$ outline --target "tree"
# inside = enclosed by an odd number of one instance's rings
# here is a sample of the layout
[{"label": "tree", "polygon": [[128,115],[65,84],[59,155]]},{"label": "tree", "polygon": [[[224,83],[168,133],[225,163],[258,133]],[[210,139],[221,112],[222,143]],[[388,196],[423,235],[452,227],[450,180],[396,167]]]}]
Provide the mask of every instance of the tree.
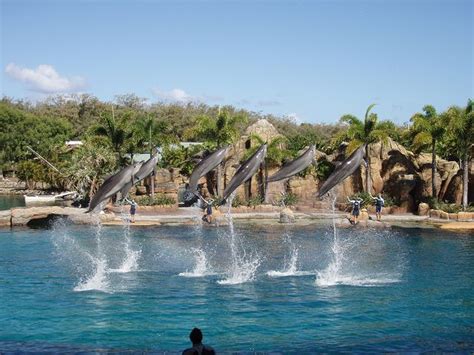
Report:
[{"label": "tree", "polygon": [[436,185],[435,187],[436,164],[436,144],[443,136],[446,124],[437,113],[434,107],[430,105],[423,106],[423,113],[417,113],[413,115],[411,119],[414,136],[413,139],[413,145],[416,150],[420,150],[428,146],[432,147],[431,148],[432,162],[431,166],[432,184],[432,197],[437,199]]},{"label": "tree", "polygon": [[83,195],[84,198],[91,197],[97,191],[98,187],[106,175],[113,173],[117,165],[117,158],[108,148],[97,142],[97,138],[91,137],[79,148],[74,151],[71,157],[68,165],[64,170],[65,174],[74,188]]},{"label": "tree", "polygon": [[[163,121],[157,121],[152,115],[146,114],[148,115],[141,115],[135,123],[133,131],[133,137],[136,145],[134,146],[149,150],[150,158],[154,153],[157,144],[160,144],[162,147],[171,143],[176,143],[177,140],[172,131],[171,132],[167,123]],[[151,196],[154,197],[154,177],[151,180]]]},{"label": "tree", "polygon": [[347,131],[343,133],[342,137],[350,140],[349,145],[347,148],[348,152],[350,153],[362,145],[366,143],[365,153],[367,161],[366,174],[366,182],[365,191],[371,193],[372,191],[372,184],[370,172],[370,167],[369,144],[381,141],[383,142],[387,140],[390,134],[391,130],[390,126],[394,124],[388,121],[379,122],[377,114],[370,112],[375,105],[376,104],[370,104],[365,113],[364,121],[362,121],[356,117],[348,114],[341,117],[340,122],[345,123],[349,125]]},{"label": "tree", "polygon": [[[226,110],[219,110],[219,111],[216,117],[205,115],[197,117],[195,124],[187,133],[187,135],[194,135],[198,138],[208,143],[216,148],[219,148],[227,144],[232,144],[240,137],[242,128],[248,121],[247,115],[238,114],[232,115]],[[217,194],[221,197],[223,188],[221,183],[222,179],[222,168],[220,164],[218,167],[217,180]]]},{"label": "tree", "polygon": [[133,135],[129,125],[127,125],[126,121],[123,117],[116,120],[115,114],[113,106],[111,113],[104,113],[101,118],[101,123],[91,127],[92,134],[106,137],[110,145],[117,156],[119,162],[122,161],[122,155],[125,149],[129,151],[132,149],[133,143],[131,139]]},{"label": "tree", "polygon": [[[290,158],[292,156],[292,152],[285,148],[289,140],[283,136],[277,136],[269,142],[267,142],[267,152],[263,166],[261,166],[260,171],[260,177],[261,185],[260,194],[263,201],[266,202],[267,196],[268,184],[267,186],[268,172],[268,167],[281,166],[284,159]],[[255,153],[258,148],[265,143],[261,137],[255,134],[254,134],[249,138],[256,141],[257,145],[247,151],[244,157],[244,160],[248,159],[251,155]]]},{"label": "tree", "polygon": [[450,142],[452,142],[453,154],[458,157],[461,163],[463,174],[462,180],[463,182],[463,194],[462,201],[463,209],[466,210],[468,203],[468,191],[469,169],[469,163],[472,156],[474,143],[474,101],[469,99],[465,108],[461,108],[456,106],[450,107],[446,113],[449,119],[449,124],[447,130]]}]

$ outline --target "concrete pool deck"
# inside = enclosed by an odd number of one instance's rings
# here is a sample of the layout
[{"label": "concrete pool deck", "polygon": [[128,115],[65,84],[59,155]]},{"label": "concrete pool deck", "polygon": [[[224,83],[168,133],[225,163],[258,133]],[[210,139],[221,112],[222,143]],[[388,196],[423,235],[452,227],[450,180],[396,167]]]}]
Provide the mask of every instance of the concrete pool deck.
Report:
[{"label": "concrete pool deck", "polygon": [[[390,214],[382,215],[382,222],[375,221],[375,216],[371,215],[367,221],[362,220],[358,225],[352,226],[348,219],[348,213],[338,211],[334,212],[316,211],[290,211],[294,218],[294,225],[307,225],[329,223],[335,216],[337,227],[374,227],[381,228],[400,227],[437,228],[460,231],[461,230],[470,231],[474,230],[474,220],[462,221],[407,214]],[[28,226],[46,224],[49,220],[59,217],[65,217],[75,224],[94,224],[101,223],[107,226],[115,226],[122,225],[129,217],[128,213],[116,213],[85,214],[85,209],[55,206],[46,206],[42,207],[16,208],[0,212],[0,227]],[[132,227],[150,227],[164,225],[191,225],[201,220],[203,213],[199,208],[179,208],[175,210],[159,213],[149,211],[137,214],[135,223],[131,224]],[[232,212],[233,221],[238,224],[253,223],[272,225],[280,225],[280,211],[264,212],[254,211],[256,212]],[[225,213],[215,212],[214,216],[217,221],[217,225],[224,225],[228,223]]]}]

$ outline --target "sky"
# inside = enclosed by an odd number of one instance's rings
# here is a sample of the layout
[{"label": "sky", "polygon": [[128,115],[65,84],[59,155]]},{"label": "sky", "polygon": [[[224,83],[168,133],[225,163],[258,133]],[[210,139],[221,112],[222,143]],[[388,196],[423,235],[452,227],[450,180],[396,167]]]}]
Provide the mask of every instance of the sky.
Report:
[{"label": "sky", "polygon": [[297,122],[320,123],[334,123],[344,114],[350,113],[362,118],[368,105],[376,103],[374,110],[381,119],[389,119],[400,124],[408,122],[413,113],[420,111],[425,104],[432,104],[440,111],[452,105],[465,105],[468,98],[474,97],[473,83],[474,63],[474,0],[421,0],[249,1],[176,1],[1,0],[1,95],[18,99],[40,100],[54,94],[89,93],[103,100],[113,100],[115,95],[134,93],[150,102],[202,102],[212,105],[232,105],[263,113],[290,117]]}]

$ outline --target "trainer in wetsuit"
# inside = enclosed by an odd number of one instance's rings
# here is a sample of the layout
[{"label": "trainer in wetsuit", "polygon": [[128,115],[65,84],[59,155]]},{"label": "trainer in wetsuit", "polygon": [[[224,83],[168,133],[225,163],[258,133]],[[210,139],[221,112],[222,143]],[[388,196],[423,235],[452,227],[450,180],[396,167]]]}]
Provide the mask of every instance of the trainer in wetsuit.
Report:
[{"label": "trainer in wetsuit", "polygon": [[348,200],[352,205],[352,211],[351,213],[353,218],[352,221],[353,224],[357,224],[358,222],[358,218],[360,214],[360,210],[362,199],[357,198],[353,200],[350,200],[348,196],[347,198]]},{"label": "trainer in wetsuit", "polygon": [[377,197],[373,197],[371,194],[372,199],[376,200],[375,201],[376,213],[376,217],[377,221],[381,221],[381,214],[382,208],[384,205],[384,199],[383,199],[381,194],[379,193]]},{"label": "trainer in wetsuit", "polygon": [[193,346],[183,351],[182,355],[215,355],[215,351],[212,347],[202,344],[203,335],[202,334],[201,330],[198,328],[194,328],[191,332],[189,336]]}]

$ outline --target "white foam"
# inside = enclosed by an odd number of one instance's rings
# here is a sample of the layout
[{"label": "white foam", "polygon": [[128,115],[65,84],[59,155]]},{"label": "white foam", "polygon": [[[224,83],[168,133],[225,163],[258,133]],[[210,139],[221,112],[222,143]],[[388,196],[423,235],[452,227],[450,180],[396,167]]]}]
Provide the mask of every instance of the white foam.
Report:
[{"label": "white foam", "polygon": [[193,249],[196,262],[193,270],[180,273],[179,276],[186,277],[202,277],[206,276],[215,275],[216,273],[212,271],[208,264],[208,261],[206,257],[206,253],[200,248]]},{"label": "white foam", "polygon": [[400,278],[395,275],[383,275],[385,274],[369,276],[351,275],[340,275],[336,278],[332,277],[328,277],[323,273],[318,273],[316,284],[321,287],[326,287],[340,285],[367,287],[381,286],[387,284],[397,283],[400,282]]},{"label": "white foam", "polygon": [[231,261],[229,269],[227,273],[228,277],[225,279],[217,281],[218,284],[225,285],[232,285],[239,284],[255,280],[256,272],[261,262],[258,254],[254,252],[248,255],[245,249],[239,236],[235,233],[231,212],[232,201],[235,194],[232,194],[229,200],[229,209],[227,215],[229,226],[229,233],[230,235],[228,239],[231,251]]},{"label": "white foam", "polygon": [[73,290],[77,292],[90,291],[94,290],[99,291],[106,292],[110,292],[109,288],[109,284],[107,278],[107,266],[105,260],[96,260],[96,268],[94,274],[89,278],[81,281],[75,286]]},{"label": "white foam", "polygon": [[256,271],[260,265],[260,261],[258,257],[253,259],[245,261],[244,260],[240,260],[232,266],[234,266],[230,272],[228,278],[221,280],[217,281],[218,284],[225,285],[234,285],[243,283],[255,280]]},{"label": "white foam", "polygon": [[[297,270],[298,255],[298,251],[297,247],[293,244],[292,245],[292,252],[291,257],[284,270],[279,271],[275,270],[267,271],[267,275],[271,277],[282,277],[297,276],[301,276],[314,275],[314,272],[309,272],[305,271]],[[291,244],[291,239],[290,242]]]}]

